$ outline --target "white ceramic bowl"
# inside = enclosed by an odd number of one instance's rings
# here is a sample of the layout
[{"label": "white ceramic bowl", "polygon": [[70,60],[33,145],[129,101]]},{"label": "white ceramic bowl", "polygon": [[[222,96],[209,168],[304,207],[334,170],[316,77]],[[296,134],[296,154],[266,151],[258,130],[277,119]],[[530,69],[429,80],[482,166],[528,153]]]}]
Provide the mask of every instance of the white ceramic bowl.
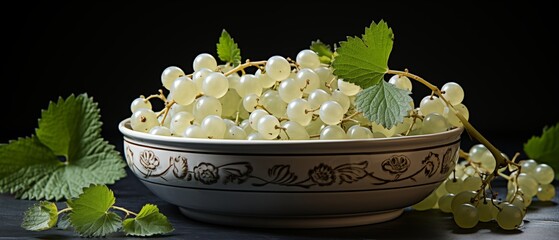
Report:
[{"label": "white ceramic bowl", "polygon": [[124,148],[127,164],[138,179],[156,195],[166,201],[177,206],[183,214],[193,219],[211,223],[240,226],[282,228],[319,228],[353,226],[382,222],[398,217],[406,207],[413,205],[427,196],[447,178],[457,161],[462,127],[442,133],[381,139],[347,140],[296,140],[290,141],[193,139],[152,135],[131,130],[129,119],[125,119],[118,126],[124,137]]}]

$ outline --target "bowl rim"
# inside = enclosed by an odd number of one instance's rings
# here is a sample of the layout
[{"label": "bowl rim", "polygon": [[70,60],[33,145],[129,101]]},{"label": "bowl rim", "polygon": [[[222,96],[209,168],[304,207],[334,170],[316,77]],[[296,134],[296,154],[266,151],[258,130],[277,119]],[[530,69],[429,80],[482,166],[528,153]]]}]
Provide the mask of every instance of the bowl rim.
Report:
[{"label": "bowl rim", "polygon": [[132,130],[130,126],[130,118],[126,118],[119,123],[118,126],[119,131],[126,137],[137,139],[157,142],[180,143],[199,143],[208,144],[231,145],[238,145],[242,144],[249,145],[268,145],[272,144],[276,145],[311,144],[318,144],[322,143],[326,144],[337,143],[363,143],[368,142],[372,143],[377,142],[388,143],[392,143],[412,141],[417,141],[417,139],[424,139],[443,138],[457,134],[461,135],[464,130],[464,127],[455,127],[449,130],[443,132],[408,136],[381,138],[357,139],[344,139],[316,140],[247,140],[225,139],[215,139],[193,138],[170,136],[161,136]]}]

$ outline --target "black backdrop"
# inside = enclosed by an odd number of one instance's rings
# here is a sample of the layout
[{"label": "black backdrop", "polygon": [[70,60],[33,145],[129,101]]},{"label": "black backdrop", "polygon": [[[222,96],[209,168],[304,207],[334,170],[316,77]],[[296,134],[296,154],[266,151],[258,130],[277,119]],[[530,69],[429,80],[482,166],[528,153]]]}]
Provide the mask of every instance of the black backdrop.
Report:
[{"label": "black backdrop", "polygon": [[[177,65],[190,72],[193,58],[201,52],[216,53],[215,44],[222,29],[226,29],[239,44],[244,58],[263,60],[275,54],[294,57],[299,50],[307,48],[312,40],[320,39],[327,43],[336,43],[350,36],[358,35],[373,21],[386,20],[393,29],[396,37],[389,63],[391,69],[408,69],[439,86],[449,81],[459,82],[467,92],[464,102],[469,108],[472,123],[490,138],[507,141],[509,148],[520,151],[523,143],[533,134],[539,134],[544,126],[555,124],[559,119],[557,104],[558,77],[555,72],[558,65],[557,29],[558,15],[551,5],[528,2],[518,5],[507,3],[475,4],[393,3],[370,2],[371,7],[344,1],[333,5],[318,3],[306,5],[298,2],[275,2],[268,7],[266,1],[225,5],[210,2],[197,6],[185,2],[170,2],[154,1],[148,4],[132,4],[84,3],[80,6],[53,4],[17,3],[15,7],[2,6],[1,10],[2,38],[1,90],[3,101],[0,120],[0,143],[33,133],[41,110],[47,107],[49,101],[75,93],[86,92],[99,103],[104,124],[102,133],[111,141],[120,142],[120,134],[117,129],[118,122],[130,115],[129,108],[130,101],[141,94],[155,93],[160,87],[160,73],[168,65]],[[414,83],[414,99],[418,100],[429,92],[426,88]]]}]

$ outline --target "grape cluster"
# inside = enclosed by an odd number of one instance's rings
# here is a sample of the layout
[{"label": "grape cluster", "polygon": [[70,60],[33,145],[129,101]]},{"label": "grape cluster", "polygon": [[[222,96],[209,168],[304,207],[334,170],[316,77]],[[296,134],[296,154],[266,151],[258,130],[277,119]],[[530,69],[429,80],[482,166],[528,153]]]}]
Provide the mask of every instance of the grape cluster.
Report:
[{"label": "grape cluster", "polygon": [[[316,52],[306,49],[298,53],[295,61],[281,56],[272,56],[267,61],[251,62],[234,67],[228,64],[219,65],[214,57],[207,53],[199,54],[194,60],[192,65],[194,72],[188,75],[178,66],[169,66],[161,73],[162,86],[170,92],[166,95],[160,89],[160,94],[135,98],[131,104],[132,115],[130,121],[133,130],[158,135],[194,138],[264,140],[352,139],[379,138],[442,132],[463,125],[443,100],[431,94],[422,99],[418,107],[414,109],[414,101],[410,102],[411,110],[401,123],[389,129],[367,119],[355,108],[355,97],[363,88],[334,76],[331,66],[321,63]],[[467,119],[469,110],[461,103],[464,97],[464,91],[457,83],[449,82],[442,87],[444,98]],[[394,75],[388,81],[397,87],[411,92],[412,86],[410,79],[406,76]],[[157,112],[153,110],[150,100],[156,98],[162,99],[165,103],[165,108]],[[256,71],[252,74],[244,70],[249,67],[255,67]]]},{"label": "grape cluster", "polygon": [[533,159],[523,160],[516,163],[510,162],[508,166],[497,170],[498,175],[507,180],[507,193],[504,199],[500,198],[492,190],[489,184],[483,186],[483,182],[496,168],[495,159],[491,152],[482,144],[476,144],[470,148],[469,153],[463,153],[465,160],[459,162],[456,166],[453,173],[433,192],[420,202],[411,207],[417,210],[426,210],[436,208],[446,213],[452,213],[455,223],[462,228],[471,228],[476,226],[478,222],[486,222],[495,221],[503,229],[509,230],[518,228],[522,224],[527,208],[535,197],[541,201],[551,201],[556,193],[552,182],[555,175],[554,171],[548,164],[539,164]]}]

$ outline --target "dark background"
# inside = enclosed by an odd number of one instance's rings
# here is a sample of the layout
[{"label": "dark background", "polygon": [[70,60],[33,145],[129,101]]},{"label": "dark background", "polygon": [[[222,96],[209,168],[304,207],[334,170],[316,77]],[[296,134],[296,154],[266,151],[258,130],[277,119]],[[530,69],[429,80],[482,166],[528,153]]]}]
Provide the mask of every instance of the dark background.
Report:
[{"label": "dark background", "polygon": [[[425,3],[417,4],[371,1],[370,6],[341,1],[333,5],[320,3],[306,5],[298,2],[276,2],[270,7],[263,1],[226,5],[208,1],[207,5],[197,6],[187,3],[154,1],[147,4],[135,4],[81,3],[79,7],[75,5],[16,3],[15,7],[2,6],[1,10],[2,40],[0,88],[3,100],[0,124],[0,144],[33,133],[42,109],[47,107],[49,101],[72,94],[87,93],[97,101],[101,109],[104,136],[113,143],[120,143],[119,122],[130,115],[129,104],[136,96],[154,94],[161,86],[160,75],[165,67],[176,64],[188,72],[192,72],[192,60],[199,53],[206,52],[216,54],[215,46],[222,29],[226,29],[239,44],[244,59],[263,60],[276,54],[294,58],[299,50],[307,48],[312,40],[319,39],[327,43],[336,43],[350,36],[360,35],[372,21],[386,20],[395,32],[395,43],[389,62],[389,68],[401,70],[405,68],[439,86],[449,81],[459,82],[466,92],[465,103],[470,111],[470,120],[480,131],[505,148],[509,154],[522,150],[522,145],[532,134],[540,134],[543,126],[555,124],[559,119],[557,104],[558,77],[554,74],[558,64],[557,29],[558,16],[555,8],[550,5],[529,1],[517,6],[506,2],[486,4],[443,4]],[[428,93],[427,88],[414,83],[414,98],[417,102]]]}]

